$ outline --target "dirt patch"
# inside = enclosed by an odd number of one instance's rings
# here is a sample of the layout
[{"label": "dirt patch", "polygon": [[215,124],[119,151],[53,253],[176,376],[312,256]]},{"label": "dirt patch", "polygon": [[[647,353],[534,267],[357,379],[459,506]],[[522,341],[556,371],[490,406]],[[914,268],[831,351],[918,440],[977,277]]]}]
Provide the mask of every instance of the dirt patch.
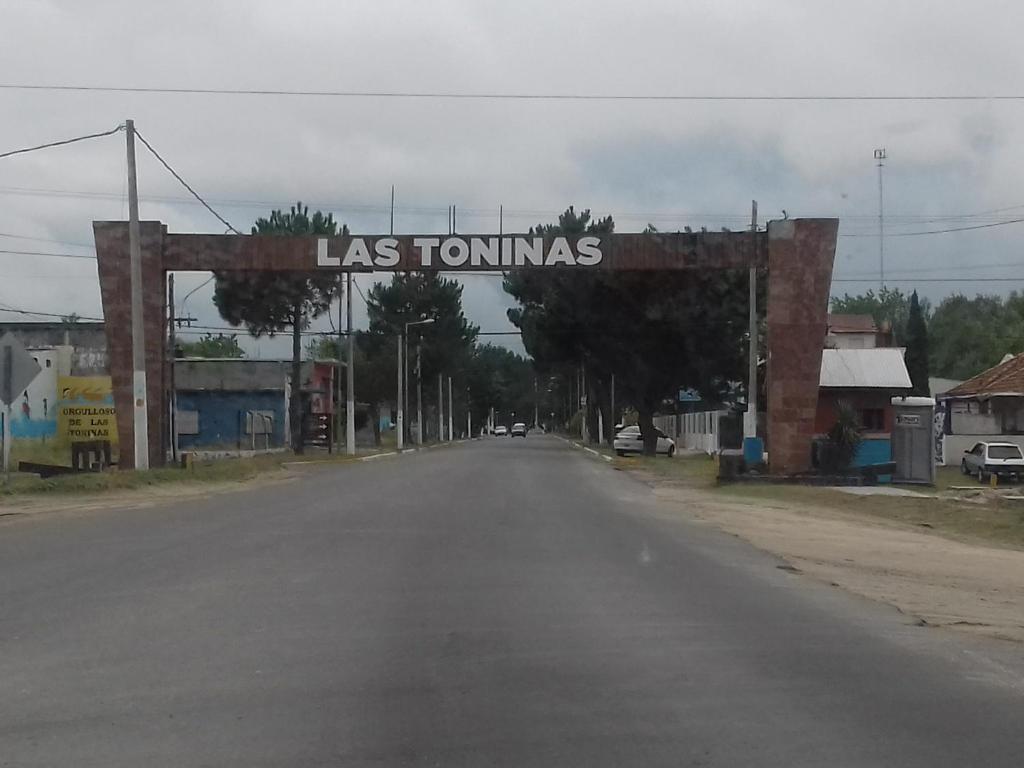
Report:
[{"label": "dirt patch", "polygon": [[833,509],[825,505],[805,504],[746,497],[737,498],[676,482],[661,482],[649,473],[644,477],[668,512],[700,520],[745,539],[756,546],[784,558],[792,569],[863,596],[891,604],[926,624],[1024,642],[1024,551],[943,537],[921,526]]}]

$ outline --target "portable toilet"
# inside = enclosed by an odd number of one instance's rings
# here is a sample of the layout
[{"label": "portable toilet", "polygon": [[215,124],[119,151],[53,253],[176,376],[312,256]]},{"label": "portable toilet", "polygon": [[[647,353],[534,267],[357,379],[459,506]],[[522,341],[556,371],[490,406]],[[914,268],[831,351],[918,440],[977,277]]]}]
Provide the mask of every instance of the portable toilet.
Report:
[{"label": "portable toilet", "polygon": [[935,484],[934,440],[934,418],[935,400],[928,397],[894,397],[891,401],[893,408],[892,455],[895,466],[893,482],[903,483]]}]

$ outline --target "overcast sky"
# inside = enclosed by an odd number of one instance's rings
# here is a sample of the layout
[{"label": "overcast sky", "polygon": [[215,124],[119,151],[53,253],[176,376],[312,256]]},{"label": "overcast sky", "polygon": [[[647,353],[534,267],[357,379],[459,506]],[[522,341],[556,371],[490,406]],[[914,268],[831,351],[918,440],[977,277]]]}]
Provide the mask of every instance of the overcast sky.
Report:
[{"label": "overcast sky", "polygon": [[[872,150],[885,147],[886,282],[937,299],[955,291],[1004,293],[1024,286],[1023,223],[949,234],[898,236],[905,233],[997,222],[1024,216],[1024,101],[920,102],[647,102],[407,99],[90,93],[0,90],[0,152],[113,127],[129,117],[162,155],[236,227],[246,232],[256,217],[300,199],[333,214],[357,233],[387,232],[390,186],[397,188],[396,232],[447,232],[447,205],[457,205],[459,232],[494,232],[501,204],[506,232],[553,219],[569,204],[614,216],[619,229],[743,226],[755,198],[763,218],[837,215],[842,221],[833,293],[860,292],[878,282],[878,179]],[[429,92],[754,95],[982,95],[1023,93],[1022,6],[1014,2],[753,2],[481,0],[343,2],[79,0],[0,0],[0,81],[17,84]],[[112,137],[0,160],[0,250],[88,253],[92,220],[126,218],[123,133]],[[0,253],[0,306],[96,316],[101,312],[94,261]],[[143,219],[160,219],[176,232],[222,232],[218,224],[140,147],[139,184]],[[466,278],[466,313],[487,332],[509,330],[500,279]],[[207,325],[221,325],[207,287],[189,298],[187,310]],[[257,350],[263,356],[287,354],[287,342],[263,340]],[[178,296],[203,282],[204,275],[181,275]],[[1004,282],[961,282],[979,276],[1007,278]],[[511,336],[494,339],[521,349]],[[12,239],[9,234],[60,241]],[[356,324],[366,323],[360,301]]]}]

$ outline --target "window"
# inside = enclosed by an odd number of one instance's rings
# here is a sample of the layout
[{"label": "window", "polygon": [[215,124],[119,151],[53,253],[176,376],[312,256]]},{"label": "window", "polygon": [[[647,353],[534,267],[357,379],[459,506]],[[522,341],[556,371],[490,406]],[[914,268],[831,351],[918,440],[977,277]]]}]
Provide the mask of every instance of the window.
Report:
[{"label": "window", "polygon": [[47,368],[51,368],[52,366],[52,360],[50,359],[46,359],[45,362],[45,367]]},{"label": "window", "polygon": [[1014,445],[990,445],[988,449],[988,456],[992,459],[1022,459],[1022,454],[1020,448]]},{"label": "window", "polygon": [[274,411],[270,410],[255,410],[246,413],[246,434],[251,434],[262,435],[273,434],[274,420]]},{"label": "window", "polygon": [[199,416],[198,411],[192,410],[179,410],[176,414],[176,426],[178,435],[197,435],[199,432]]},{"label": "window", "polygon": [[861,424],[864,430],[869,431],[885,431],[885,410],[880,408],[870,408],[861,410]]}]

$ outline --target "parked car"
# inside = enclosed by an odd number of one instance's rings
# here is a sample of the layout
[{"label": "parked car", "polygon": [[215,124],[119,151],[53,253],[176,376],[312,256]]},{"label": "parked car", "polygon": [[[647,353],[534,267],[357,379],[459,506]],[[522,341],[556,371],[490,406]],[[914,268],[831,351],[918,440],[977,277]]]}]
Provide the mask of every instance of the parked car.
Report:
[{"label": "parked car", "polygon": [[[628,426],[617,432],[612,446],[618,455],[624,456],[630,453],[643,453],[643,440],[639,426]],[[657,437],[657,443],[656,452],[670,457],[675,454],[675,442],[659,429],[656,429]]]},{"label": "parked car", "polygon": [[520,436],[525,438],[527,434],[527,428],[526,424],[521,422],[517,422],[512,425],[510,433],[510,436],[514,437],[516,436]]},{"label": "parked car", "polygon": [[1002,478],[1008,477],[1017,480],[1024,477],[1024,454],[1019,446],[1013,443],[993,442],[978,442],[965,453],[961,463],[961,472],[966,475],[974,475],[979,482],[983,482],[993,475]]},{"label": "parked car", "polygon": [[499,425],[494,428],[494,436],[506,436],[508,433],[508,429],[503,425]]}]

